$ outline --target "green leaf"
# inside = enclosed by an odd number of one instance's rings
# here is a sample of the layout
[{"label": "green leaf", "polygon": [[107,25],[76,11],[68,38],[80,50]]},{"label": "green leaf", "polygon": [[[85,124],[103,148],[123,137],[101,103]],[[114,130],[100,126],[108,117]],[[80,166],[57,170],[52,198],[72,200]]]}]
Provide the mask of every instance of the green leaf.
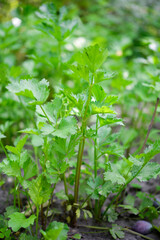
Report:
[{"label": "green leaf", "polygon": [[87,81],[89,81],[89,71],[87,67],[83,65],[77,64],[77,66],[73,65],[70,66],[70,68],[74,73],[75,77],[82,78]]},{"label": "green leaf", "polygon": [[21,153],[22,149],[26,142],[28,137],[28,135],[25,135],[18,143],[16,147],[16,149],[19,150],[17,151]]},{"label": "green leaf", "polygon": [[48,135],[54,132],[55,128],[53,128],[53,126],[49,124],[44,124],[42,128],[40,129],[43,135]]},{"label": "green leaf", "polygon": [[95,199],[99,199],[99,194],[98,190],[99,192],[99,187],[101,186],[103,182],[102,178],[98,177],[94,178],[96,179],[90,178],[89,181],[87,183],[88,187],[89,186],[86,190],[88,194],[92,194],[91,198]]},{"label": "green leaf", "polygon": [[96,45],[87,47],[88,48],[84,48],[83,52],[77,54],[75,57],[78,63],[80,63],[82,65],[87,66],[92,73],[95,73],[97,69],[99,69],[106,59],[108,54],[108,51],[105,49],[99,47],[97,43]]},{"label": "green leaf", "polygon": [[160,141],[155,141],[154,144],[145,149],[145,152],[144,153],[140,155],[140,157],[144,157],[144,162],[146,162],[152,159],[156,154],[160,153]]},{"label": "green leaf", "polygon": [[156,178],[160,173],[160,164],[159,164],[155,162],[150,162],[146,164],[146,165],[141,171],[136,178],[140,181],[147,181],[151,179],[152,178]]},{"label": "green leaf", "polygon": [[24,163],[23,167],[24,173],[24,179],[26,180],[36,175],[37,175],[38,171],[36,163],[34,162],[30,159],[29,159]]},{"label": "green leaf", "polygon": [[61,199],[62,200],[68,200],[68,196],[64,193],[64,190],[61,190],[55,194],[57,198]]},{"label": "green leaf", "polygon": [[11,232],[11,230],[9,229],[5,232],[5,236],[8,240],[9,239]]},{"label": "green leaf", "polygon": [[32,180],[29,187],[29,194],[31,198],[31,199],[36,206],[40,206],[41,204],[46,202],[50,197],[51,192],[52,190],[51,185],[47,182],[46,178],[42,175],[41,175],[36,179]]},{"label": "green leaf", "polygon": [[112,183],[116,183],[122,185],[120,184],[125,184],[126,181],[124,177],[118,172],[108,172],[110,171],[104,173],[104,179],[107,181],[111,181]]},{"label": "green leaf", "polygon": [[109,116],[108,114],[108,116],[104,118],[105,117],[99,117],[100,126],[102,127],[102,126],[111,124],[120,125],[124,126],[124,125],[121,118],[114,118],[116,117],[111,115]]},{"label": "green leaf", "polygon": [[76,211],[76,215],[77,219],[80,218],[80,209],[77,209]]},{"label": "green leaf", "polygon": [[117,219],[118,217],[118,213],[115,211],[115,207],[113,206],[109,208],[107,212],[107,216],[108,220],[110,223],[114,223]]},{"label": "green leaf", "polygon": [[135,197],[129,194],[128,194],[125,199],[126,200],[124,200],[126,205],[130,205],[130,206],[134,207],[135,199]]},{"label": "green leaf", "polygon": [[47,99],[49,94],[48,83],[45,79],[43,79],[40,81],[34,80],[36,79],[33,79],[29,80],[22,80],[19,82],[13,82],[7,86],[8,90],[18,95],[24,96],[32,99],[34,101],[30,101],[30,104],[43,104]]},{"label": "green leaf", "polygon": [[133,128],[125,129],[127,128],[122,128],[121,131],[121,137],[120,135],[121,140],[125,146],[127,146],[138,136],[138,132],[134,129]]},{"label": "green leaf", "polygon": [[[45,104],[42,106],[43,110],[38,106],[36,107],[36,111],[39,115],[43,116],[47,121],[49,119],[51,122],[55,124],[57,119],[59,118],[59,114],[62,107],[62,100],[60,98],[56,97],[52,102],[49,102]],[[46,114],[48,118],[47,120],[46,116]],[[45,115],[44,113],[45,111]]]},{"label": "green leaf", "polygon": [[39,134],[37,129],[29,128],[25,128],[27,129],[24,129],[18,132],[22,133],[25,133],[38,135]]},{"label": "green leaf", "polygon": [[106,97],[104,102],[110,105],[111,105],[117,102],[118,98],[119,97],[114,95],[110,95]]},{"label": "green leaf", "polygon": [[107,73],[109,72],[106,73],[105,71],[101,70],[97,70],[97,71],[94,78],[94,82],[97,83],[111,79],[115,77],[116,75],[116,73]]},{"label": "green leaf", "polygon": [[11,152],[17,155],[19,155],[20,154],[16,147],[6,145],[5,148]]},{"label": "green leaf", "polygon": [[74,239],[81,239],[81,234],[76,234],[71,237]]},{"label": "green leaf", "polygon": [[1,164],[0,162],[0,168],[6,175],[11,176],[17,177],[17,178],[21,179],[22,175],[21,177],[21,171],[19,163],[14,161],[10,161],[6,159],[5,158]]},{"label": "green leaf", "polygon": [[28,137],[28,135],[26,135],[21,139],[20,140],[18,143],[16,147],[10,146],[9,147],[7,144],[6,149],[15,154],[19,156],[22,150],[22,149],[26,142]]},{"label": "green leaf", "polygon": [[75,134],[77,129],[77,122],[75,118],[71,116],[70,116],[63,118],[60,123],[58,127],[52,134],[52,135],[62,138],[66,138],[70,135]]},{"label": "green leaf", "polygon": [[98,191],[100,195],[101,195],[107,198],[107,197],[109,193],[113,193],[118,191],[118,185],[116,184],[111,183],[113,182],[108,181],[103,184],[101,189],[98,190],[100,191]]},{"label": "green leaf", "polygon": [[153,89],[158,92],[160,92],[160,83],[159,82],[155,82],[155,85],[144,83],[142,84],[145,86]]},{"label": "green leaf", "polygon": [[18,211],[18,208],[13,206],[10,206],[6,208],[6,211],[4,215],[5,215],[5,218],[7,218],[12,214]]},{"label": "green leaf", "polygon": [[127,212],[130,212],[136,215],[140,212],[135,208],[133,206],[127,205],[123,205],[121,204],[119,205],[118,206],[123,208],[127,210],[129,211]]},{"label": "green leaf", "polygon": [[136,195],[137,197],[141,199],[141,203],[139,207],[139,211],[141,211],[146,208],[154,206],[153,205],[153,200],[148,196],[149,195],[143,192],[138,192]]},{"label": "green leaf", "polygon": [[122,227],[116,224],[112,224],[112,227],[109,231],[113,238],[116,239],[117,239],[117,237],[121,239],[125,238],[123,237],[125,236],[123,230],[122,232]]},{"label": "green leaf", "polygon": [[96,101],[102,102],[106,97],[106,94],[104,90],[100,85],[94,84],[92,88],[92,93]]},{"label": "green leaf", "polygon": [[151,222],[153,221],[153,220],[158,218],[159,216],[159,211],[154,207],[151,206],[147,207],[141,211],[139,215],[141,219],[142,218],[146,219]]},{"label": "green leaf", "polygon": [[33,135],[31,139],[31,141],[32,145],[36,147],[43,146],[44,142],[44,140],[41,135]]},{"label": "green leaf", "polygon": [[105,106],[103,106],[99,107],[94,104],[92,104],[92,114],[101,114],[99,113],[104,114],[105,113],[116,114],[115,111],[111,110],[109,107]]},{"label": "green leaf", "polygon": [[66,224],[54,221],[55,222],[50,223],[45,232],[42,229],[41,232],[42,233],[45,240],[67,240],[67,234],[69,230],[68,226]]},{"label": "green leaf", "polygon": [[34,237],[30,235],[28,235],[24,233],[23,232],[20,236],[19,240],[38,240],[38,238],[36,237]]},{"label": "green leaf", "polygon": [[28,218],[27,219],[23,213],[15,212],[17,213],[14,213],[9,216],[10,220],[8,222],[8,226],[11,227],[14,232],[16,232],[21,228],[26,228],[30,226],[31,225],[33,225],[34,221],[36,218],[36,216],[34,215],[32,215]]},{"label": "green leaf", "polygon": [[0,233],[0,238],[4,239],[4,234],[2,233]]}]

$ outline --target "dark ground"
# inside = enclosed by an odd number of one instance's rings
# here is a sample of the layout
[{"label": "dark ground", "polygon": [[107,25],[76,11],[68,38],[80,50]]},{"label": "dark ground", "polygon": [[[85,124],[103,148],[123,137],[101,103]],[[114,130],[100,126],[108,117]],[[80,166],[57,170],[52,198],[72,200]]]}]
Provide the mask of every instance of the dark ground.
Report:
[{"label": "dark ground", "polygon": [[[75,228],[71,228],[70,230],[70,234],[80,233],[82,237],[81,239],[88,240],[113,240],[113,238],[106,232],[102,232],[87,228],[77,227]],[[11,179],[9,177],[8,181],[10,182],[5,183],[5,186],[0,188],[0,214],[4,213],[7,206],[9,206],[13,205],[13,196],[9,194],[10,184]],[[160,179],[153,179],[148,182],[141,183],[142,187],[141,191],[148,193],[154,194],[156,186],[160,184]],[[77,224],[80,225],[87,225],[108,227],[112,225],[109,224],[104,222],[96,222],[92,219],[84,220],[85,219],[80,219]],[[120,219],[115,223],[124,227],[128,227],[131,228],[136,221],[128,215],[128,218],[126,217]],[[57,201],[53,204],[53,208],[56,208],[62,213],[55,216],[52,221],[54,220],[61,221],[65,221],[62,219],[63,215],[62,208]],[[132,234],[131,233],[125,232],[125,240],[140,240],[144,238]],[[154,240],[160,240],[160,233],[153,232],[147,235],[147,237],[149,237],[153,239]],[[160,224],[160,217],[157,219],[153,221],[154,225],[159,226]],[[129,188],[127,192],[129,191],[132,195],[133,193],[133,189]],[[159,193],[156,197],[160,197]],[[68,238],[68,240],[70,239],[72,238]]]},{"label": "dark ground", "polygon": [[[76,233],[80,233],[82,237],[81,238],[81,239],[88,240],[113,240],[113,239],[110,234],[106,232],[102,232],[87,228],[77,227],[75,228],[70,228],[70,232],[69,233],[74,235]],[[1,187],[0,188],[0,214],[4,214],[6,207],[11,206],[13,206],[13,195],[10,194],[11,185],[13,185],[13,183],[12,178],[7,178],[5,175],[5,184]],[[160,186],[160,178],[156,178],[158,179],[152,179],[150,180],[151,181],[139,183],[138,181],[136,182],[142,186],[142,188],[140,191],[151,194],[160,199],[160,192],[156,192],[156,186]],[[112,225],[106,221],[101,222],[95,222],[94,219],[90,219],[84,220],[83,218],[78,220],[77,225],[85,225],[90,226],[88,225],[95,226],[109,227]],[[55,214],[53,218],[52,217],[52,221],[60,221],[64,222],[65,221],[64,217],[65,213],[64,214],[64,209],[60,204],[59,200],[53,203],[53,208],[58,210],[61,214]],[[120,225],[123,227],[132,228],[132,227],[137,220],[133,220],[133,215],[131,216],[127,215],[122,218],[115,222],[115,223]],[[124,240],[140,240],[145,239],[139,236],[131,234],[132,233],[125,232],[125,235]],[[153,232],[145,236],[149,237],[154,240],[160,240],[160,233],[156,232]],[[135,195],[137,190],[129,186],[127,189],[127,193],[129,193],[133,195]],[[160,226],[160,215],[159,218],[154,220],[153,224],[157,226]],[[58,191],[62,189],[64,185],[60,184],[56,189]],[[160,155],[157,155],[155,161],[160,162],[159,157]],[[26,201],[24,196],[23,196],[22,200],[25,204]],[[70,239],[72,238],[68,238],[68,240]]]}]

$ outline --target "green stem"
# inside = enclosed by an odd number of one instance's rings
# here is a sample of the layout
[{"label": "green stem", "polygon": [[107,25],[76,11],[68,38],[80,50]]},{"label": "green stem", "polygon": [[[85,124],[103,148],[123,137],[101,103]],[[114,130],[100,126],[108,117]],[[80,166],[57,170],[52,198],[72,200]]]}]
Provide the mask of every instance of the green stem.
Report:
[{"label": "green stem", "polygon": [[41,204],[41,220],[42,230],[45,230],[44,221],[44,215],[43,208],[43,204]]},{"label": "green stem", "polygon": [[126,231],[135,235],[137,235],[145,239],[150,240],[155,240],[151,238],[139,233],[127,228],[122,228],[122,230]]},{"label": "green stem", "polygon": [[34,147],[35,160],[37,165],[38,173],[39,176],[39,168],[38,157],[38,153],[37,149],[38,151],[37,147]]},{"label": "green stem", "polygon": [[[77,163],[75,179],[74,196],[74,202],[76,205],[78,201],[79,189],[79,185],[81,169],[83,153],[84,149],[85,141],[86,123],[87,119],[87,113],[89,106],[89,105],[91,98],[92,89],[92,85],[90,85],[89,90],[88,97],[85,108],[84,116],[82,118],[82,126],[81,130],[82,134],[82,138],[80,142],[79,147],[77,158]],[[75,208],[73,214],[74,216],[73,221],[73,225],[75,225],[76,221],[76,212],[75,214],[76,209]]]},{"label": "green stem", "polygon": [[64,185],[65,193],[68,197],[68,188],[66,178],[65,173],[64,172],[63,177]]},{"label": "green stem", "polygon": [[96,179],[97,176],[97,139],[98,125],[98,114],[96,117],[96,132],[95,133],[96,135],[94,143],[94,175]]},{"label": "green stem", "polygon": [[154,111],[152,117],[151,121],[149,125],[146,137],[143,145],[140,151],[141,154],[143,152],[147,141],[151,130],[153,125],[156,114],[157,109],[159,102],[160,99],[158,97],[157,99]]},{"label": "green stem", "polygon": [[0,144],[8,160],[10,160],[9,156],[1,140],[0,139]]},{"label": "green stem", "polygon": [[52,123],[46,113],[43,107],[42,106],[41,104],[40,107],[42,111],[47,119],[51,126],[53,126]]},{"label": "green stem", "polygon": [[78,201],[79,184],[80,176],[81,167],[83,154],[85,141],[86,124],[87,117],[86,117],[90,101],[91,97],[91,94],[92,84],[89,89],[89,92],[87,101],[85,110],[84,115],[84,117],[82,121],[82,137],[81,141],[79,145],[79,149],[77,159],[76,176],[75,180],[74,197],[74,203],[77,203]]},{"label": "green stem", "polygon": [[[95,135],[96,133],[94,144],[94,176],[96,180],[97,174],[97,162],[98,158],[97,157],[97,139],[98,125],[98,115],[97,113],[96,120],[96,130]],[[98,218],[99,213],[99,209],[98,207],[99,203],[98,205],[98,200],[95,200],[95,212],[94,210],[95,214],[95,217]]]},{"label": "green stem", "polygon": [[[144,235],[139,233],[127,228],[123,228],[122,226],[122,230],[125,231],[127,231],[131,233],[139,236],[145,239],[149,240],[153,240],[153,239]],[[82,225],[78,225],[78,227],[90,228],[90,229],[105,230],[107,231],[111,228],[107,227],[100,227],[96,226]]]},{"label": "green stem", "polygon": [[17,197],[16,190],[16,179],[15,177],[14,184],[14,207],[16,207],[16,195]]},{"label": "green stem", "polygon": [[19,211],[21,211],[21,207],[20,204],[21,206],[20,201],[20,195],[19,186],[17,186],[17,193],[18,205]]},{"label": "green stem", "polygon": [[61,70],[60,72],[61,68],[61,61],[62,63],[61,56],[61,41],[59,41],[58,44],[58,49],[57,47],[58,53],[58,71],[59,77],[61,74]]},{"label": "green stem", "polygon": [[84,205],[88,200],[92,194],[89,194],[85,200],[80,206],[80,209],[83,208]]},{"label": "green stem", "polygon": [[47,221],[47,220],[49,209],[51,202],[52,196],[56,186],[56,184],[54,184],[50,197],[48,206],[47,207],[46,215],[45,222],[45,227],[46,229]]},{"label": "green stem", "polygon": [[36,207],[37,211],[36,209],[36,235],[38,238],[38,225],[39,211],[39,207],[37,205],[37,209]]}]

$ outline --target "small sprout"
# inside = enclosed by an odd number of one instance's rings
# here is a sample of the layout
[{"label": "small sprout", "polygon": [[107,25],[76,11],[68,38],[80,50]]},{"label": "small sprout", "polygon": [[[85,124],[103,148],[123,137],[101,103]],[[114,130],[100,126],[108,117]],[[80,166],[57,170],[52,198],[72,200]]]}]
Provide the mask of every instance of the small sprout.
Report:
[{"label": "small sprout", "polygon": [[142,220],[140,220],[136,222],[132,228],[132,230],[136,231],[137,232],[145,235],[150,233],[152,229],[152,224],[149,223],[149,222]]}]

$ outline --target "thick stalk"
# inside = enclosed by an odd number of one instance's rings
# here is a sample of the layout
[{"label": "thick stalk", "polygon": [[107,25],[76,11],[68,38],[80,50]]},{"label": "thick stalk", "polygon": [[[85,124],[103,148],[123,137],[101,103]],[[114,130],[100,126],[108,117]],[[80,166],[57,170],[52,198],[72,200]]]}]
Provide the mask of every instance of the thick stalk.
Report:
[{"label": "thick stalk", "polygon": [[68,197],[68,188],[66,178],[65,173],[64,172],[63,177],[64,185],[65,193]]},{"label": "thick stalk", "polygon": [[153,125],[156,114],[157,109],[159,102],[160,99],[158,97],[156,103],[155,107],[151,121],[149,125],[146,137],[143,145],[140,151],[141,154],[143,152],[147,141],[151,130]]},{"label": "thick stalk", "polygon": [[50,205],[51,205],[52,196],[56,186],[56,184],[54,184],[50,197],[48,206],[47,207],[46,215],[45,220],[45,224],[44,228],[46,229],[47,221],[48,214]]},{"label": "thick stalk", "polygon": [[45,230],[44,221],[44,215],[43,208],[43,204],[41,204],[41,219],[42,229]]},{"label": "thick stalk", "polygon": [[39,207],[37,205],[36,212],[36,235],[38,238],[38,225],[39,211]]},{"label": "thick stalk", "polygon": [[[97,159],[98,161],[97,154],[97,139],[98,125],[98,115],[97,113],[96,120],[96,124],[95,135],[96,135],[94,143],[94,176],[96,180],[97,174]],[[98,216],[99,214],[99,210],[98,205],[99,207],[98,201],[96,198],[95,203],[95,216],[96,218],[100,217]]]},{"label": "thick stalk", "polygon": [[[88,97],[85,108],[84,114],[82,118],[82,125],[81,130],[82,134],[82,138],[79,144],[79,148],[77,157],[77,161],[76,174],[75,179],[74,196],[74,203],[77,204],[78,200],[79,188],[79,184],[81,169],[83,153],[84,149],[85,141],[86,123],[87,119],[87,113],[89,106],[89,105],[91,98],[92,89],[92,85],[90,85],[89,90]],[[74,208],[73,215],[73,225],[75,225],[76,221],[76,208]]]},{"label": "thick stalk", "polygon": [[78,201],[79,186],[80,174],[81,169],[82,161],[83,154],[85,141],[85,138],[84,135],[79,145],[79,149],[78,154],[77,161],[76,176],[75,181],[74,196],[74,203],[77,203]]},{"label": "thick stalk", "polygon": [[97,175],[97,139],[98,125],[98,114],[96,117],[96,129],[95,133],[96,135],[94,143],[94,176],[96,179]]}]

